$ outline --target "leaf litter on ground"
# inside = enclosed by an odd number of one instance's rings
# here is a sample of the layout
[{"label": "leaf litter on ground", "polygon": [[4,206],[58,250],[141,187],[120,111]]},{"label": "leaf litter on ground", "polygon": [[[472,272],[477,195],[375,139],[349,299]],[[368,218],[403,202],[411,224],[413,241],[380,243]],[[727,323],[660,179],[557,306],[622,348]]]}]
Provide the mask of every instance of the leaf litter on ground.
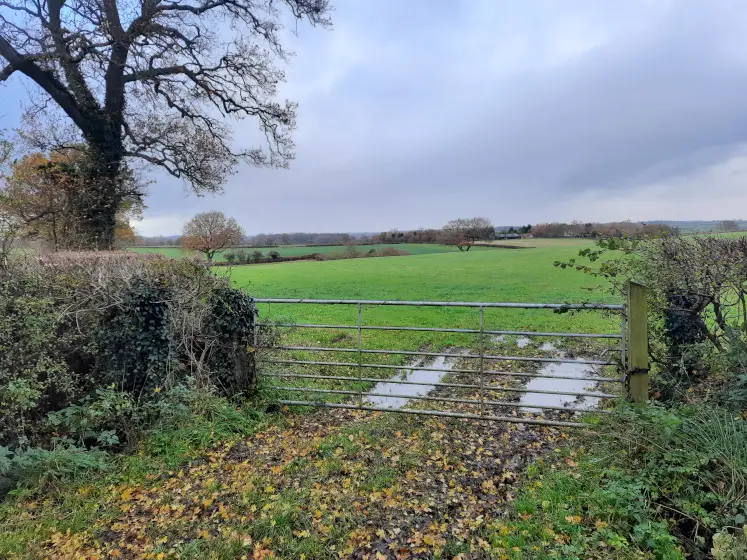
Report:
[{"label": "leaf litter on ground", "polygon": [[[569,436],[560,428],[392,414],[321,410],[300,415],[286,411],[257,434],[220,444],[178,469],[147,477],[143,482],[114,484],[97,493],[85,486],[75,489],[79,495],[94,494],[103,513],[88,526],[71,530],[63,518],[50,534],[28,547],[46,558],[307,558],[395,559],[416,558],[492,558],[488,535],[508,514],[525,466],[561,445]],[[25,509],[25,522],[33,523],[45,508]]]}]

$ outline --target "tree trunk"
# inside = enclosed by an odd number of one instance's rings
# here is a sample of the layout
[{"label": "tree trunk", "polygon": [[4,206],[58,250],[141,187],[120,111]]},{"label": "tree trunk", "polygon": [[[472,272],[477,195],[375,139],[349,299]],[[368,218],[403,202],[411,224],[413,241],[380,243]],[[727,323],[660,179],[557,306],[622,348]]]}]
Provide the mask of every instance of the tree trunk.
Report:
[{"label": "tree trunk", "polygon": [[91,160],[86,170],[83,183],[83,191],[78,198],[76,212],[78,219],[78,227],[76,243],[78,248],[92,250],[110,250],[114,248],[115,239],[116,215],[122,201],[119,175],[123,158],[121,150],[101,148],[91,146]]}]

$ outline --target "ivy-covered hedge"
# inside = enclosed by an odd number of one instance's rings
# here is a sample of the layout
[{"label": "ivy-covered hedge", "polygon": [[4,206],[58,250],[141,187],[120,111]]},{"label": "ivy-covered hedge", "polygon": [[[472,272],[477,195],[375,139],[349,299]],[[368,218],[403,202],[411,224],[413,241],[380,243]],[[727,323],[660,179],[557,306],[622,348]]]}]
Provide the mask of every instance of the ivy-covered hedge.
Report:
[{"label": "ivy-covered hedge", "polygon": [[253,370],[254,300],[198,262],[129,253],[70,254],[28,260],[0,269],[0,446],[13,450],[36,446],[49,447],[62,439],[90,444],[122,444],[127,437],[128,414],[136,410],[155,410],[152,405],[176,387],[192,385],[231,397],[252,392],[255,382]]}]

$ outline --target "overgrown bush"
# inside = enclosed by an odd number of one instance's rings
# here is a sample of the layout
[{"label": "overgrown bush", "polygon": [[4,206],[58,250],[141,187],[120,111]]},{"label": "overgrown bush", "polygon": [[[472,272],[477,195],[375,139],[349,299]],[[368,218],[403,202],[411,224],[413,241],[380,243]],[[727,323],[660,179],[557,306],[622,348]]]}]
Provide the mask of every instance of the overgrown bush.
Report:
[{"label": "overgrown bush", "polygon": [[[622,404],[608,414],[592,418],[589,430],[578,433],[571,446],[560,455],[548,457],[527,469],[527,480],[513,503],[513,510],[509,520],[498,524],[489,534],[493,545],[505,550],[507,558],[617,559],[652,558],[660,560],[733,560],[746,558],[747,538],[743,529],[747,512],[747,421],[720,408],[686,407],[668,409],[659,405],[645,407]],[[539,542],[545,546],[535,554],[526,554],[528,547]]]},{"label": "overgrown bush", "polygon": [[249,264],[251,258],[249,253],[243,249],[240,249],[235,252],[235,258],[236,264]]},{"label": "overgrown bush", "polygon": [[391,247],[386,247],[381,251],[381,255],[386,257],[391,256],[405,256],[410,255],[409,251],[403,249],[399,249]]},{"label": "overgrown bush", "polygon": [[693,558],[704,558],[714,544],[714,535],[728,527],[742,527],[747,520],[747,422],[737,415],[720,408],[692,407],[669,409],[653,405],[641,408],[622,406],[612,414],[601,418],[589,444],[596,463],[608,473],[607,479],[628,477],[641,487],[650,509],[662,520],[667,520],[673,533],[679,536]]},{"label": "overgrown bush", "polygon": [[116,433],[127,433],[127,451],[134,451],[134,445],[151,458],[160,458],[167,468],[175,468],[204,448],[217,441],[222,441],[235,435],[250,435],[255,429],[262,416],[255,407],[246,405],[239,407],[212,389],[197,386],[194,379],[188,378],[181,384],[160,392],[158,398],[135,402],[132,396],[110,388],[103,389],[80,403],[49,415],[48,421],[58,432],[68,434],[55,438],[45,447],[18,446],[12,449],[0,445],[0,500],[20,482],[27,485],[39,486],[45,483],[74,483],[84,476],[91,476],[93,471],[105,471],[118,464],[109,452],[120,446]]},{"label": "overgrown bush", "polygon": [[719,402],[740,410],[747,407],[747,238],[727,238],[712,236],[685,236],[672,233],[658,237],[644,238],[599,239],[595,249],[585,248],[578,255],[589,262],[573,259],[567,262],[555,262],[556,266],[575,269],[606,279],[615,293],[623,297],[628,280],[644,284],[648,289],[650,351],[654,374],[654,384],[659,398],[671,402],[691,400],[694,392],[699,396],[719,397]]},{"label": "overgrown bush", "polygon": [[343,249],[344,258],[360,258],[361,254],[357,247],[354,245],[348,245]]},{"label": "overgrown bush", "polygon": [[255,383],[253,365],[254,305],[250,296],[230,286],[228,279],[215,276],[207,266],[196,261],[172,260],[152,255],[99,253],[51,256],[17,263],[0,271],[0,445],[18,457],[35,446],[51,449],[84,447],[113,448],[134,437],[136,430],[164,412],[158,409],[165,395],[189,382],[193,387],[231,397],[252,392]]},{"label": "overgrown bush", "polygon": [[550,465],[546,462],[530,466],[526,473],[526,481],[513,502],[513,510],[508,518],[497,522],[488,527],[488,540],[502,558],[513,560],[535,559],[540,560],[635,560],[640,559],[685,560],[676,539],[670,532],[666,521],[659,520],[648,506],[646,490],[632,475],[607,470],[595,460],[595,455],[574,451],[564,457],[549,458]]}]

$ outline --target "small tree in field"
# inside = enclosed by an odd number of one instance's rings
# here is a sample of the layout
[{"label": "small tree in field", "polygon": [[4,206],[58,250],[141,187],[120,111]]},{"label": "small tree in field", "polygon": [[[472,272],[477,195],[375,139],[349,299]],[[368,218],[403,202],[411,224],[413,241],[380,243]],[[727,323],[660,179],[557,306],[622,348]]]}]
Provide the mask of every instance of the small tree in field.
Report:
[{"label": "small tree in field", "polygon": [[719,223],[719,229],[724,232],[735,232],[740,231],[740,228],[738,222],[734,220],[725,220],[720,222]]},{"label": "small tree in field", "polygon": [[489,219],[480,217],[473,218],[463,218],[451,220],[444,226],[443,230],[444,242],[448,245],[454,245],[461,251],[468,251],[476,240],[483,240],[492,239],[495,233],[492,225]]},{"label": "small tree in field", "polygon": [[185,225],[181,242],[183,249],[193,250],[204,254],[208,262],[212,262],[215,253],[229,247],[239,244],[244,236],[244,231],[234,218],[227,218],[222,212],[211,211],[198,214]]}]

